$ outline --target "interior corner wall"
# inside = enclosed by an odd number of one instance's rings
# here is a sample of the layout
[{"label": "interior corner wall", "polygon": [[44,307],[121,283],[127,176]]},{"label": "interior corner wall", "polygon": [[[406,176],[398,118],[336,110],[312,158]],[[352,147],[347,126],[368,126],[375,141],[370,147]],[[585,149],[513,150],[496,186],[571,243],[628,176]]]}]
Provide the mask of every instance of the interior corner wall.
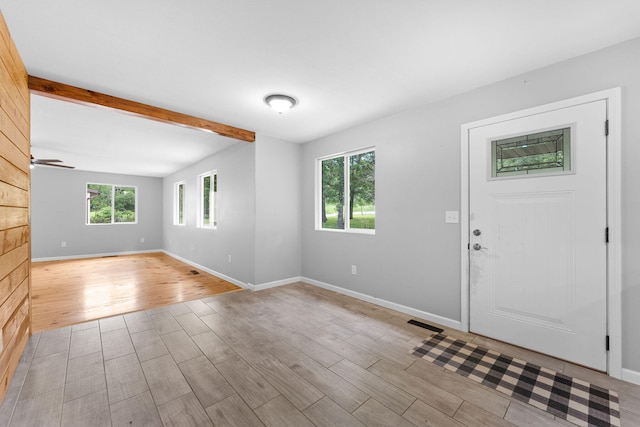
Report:
[{"label": "interior corner wall", "polygon": [[[51,168],[47,167],[36,167],[31,172],[31,183],[32,209],[31,213],[32,235],[32,260],[52,258],[80,257],[103,254],[157,250],[161,248],[162,200],[162,179],[156,178]],[[86,225],[86,183],[100,183],[137,186],[137,224]],[[63,248],[62,242],[67,243]]]},{"label": "interior corner wall", "polygon": [[[162,248],[168,252],[190,262],[246,285],[253,285],[255,278],[254,247],[255,231],[255,144],[239,142],[226,149],[206,158],[164,178],[162,184],[163,214],[162,233],[163,239]],[[214,170],[217,171],[218,199],[218,229],[204,229],[196,226],[197,214],[199,208],[198,175]],[[174,225],[173,218],[174,184],[181,181],[185,182],[184,211],[185,225]]]},{"label": "interior corner wall", "polygon": [[256,142],[256,203],[255,282],[256,286],[271,284],[300,277],[301,262],[300,181],[300,145],[263,136],[258,136]]},{"label": "interior corner wall", "polygon": [[[303,145],[301,161],[302,199],[302,276],[335,286],[454,320],[460,321],[460,225],[445,223],[445,210],[460,210],[461,124],[615,87],[622,87],[622,206],[623,368],[640,372],[640,335],[637,328],[640,323],[640,252],[640,223],[634,220],[640,216],[640,193],[636,189],[640,176],[640,121],[636,119],[640,114],[640,39],[634,39],[618,45],[543,68],[418,109],[408,111],[335,134]],[[314,170],[315,158],[371,145],[376,145],[376,232],[374,236],[315,231],[314,226]],[[357,265],[358,275],[351,275],[351,265]]]}]

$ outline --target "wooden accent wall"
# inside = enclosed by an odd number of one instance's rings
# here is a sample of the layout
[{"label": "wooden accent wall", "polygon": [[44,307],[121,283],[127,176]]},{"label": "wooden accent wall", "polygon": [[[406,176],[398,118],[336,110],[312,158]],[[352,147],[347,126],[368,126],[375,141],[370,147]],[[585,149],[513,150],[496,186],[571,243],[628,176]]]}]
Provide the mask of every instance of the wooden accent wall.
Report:
[{"label": "wooden accent wall", "polygon": [[0,13],[0,401],[4,396],[30,335],[31,316],[30,249],[30,98],[28,87],[28,75],[14,44],[2,15]]}]

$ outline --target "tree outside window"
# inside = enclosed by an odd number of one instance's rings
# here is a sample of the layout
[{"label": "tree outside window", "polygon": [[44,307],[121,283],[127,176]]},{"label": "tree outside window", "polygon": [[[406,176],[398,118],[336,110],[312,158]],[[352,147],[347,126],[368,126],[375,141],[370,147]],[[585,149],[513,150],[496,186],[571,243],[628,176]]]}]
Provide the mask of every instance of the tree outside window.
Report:
[{"label": "tree outside window", "polygon": [[368,149],[363,151],[354,152],[319,160],[320,168],[320,229],[326,229],[353,231],[375,231],[375,150]]},{"label": "tree outside window", "polygon": [[214,171],[200,175],[200,205],[199,226],[203,228],[217,228],[217,173]]},{"label": "tree outside window", "polygon": [[136,187],[130,186],[119,186],[107,184],[96,184],[88,183],[86,192],[87,198],[87,224],[136,223]]},{"label": "tree outside window", "polygon": [[174,187],[174,225],[185,225],[184,210],[185,188],[185,182],[177,182]]}]

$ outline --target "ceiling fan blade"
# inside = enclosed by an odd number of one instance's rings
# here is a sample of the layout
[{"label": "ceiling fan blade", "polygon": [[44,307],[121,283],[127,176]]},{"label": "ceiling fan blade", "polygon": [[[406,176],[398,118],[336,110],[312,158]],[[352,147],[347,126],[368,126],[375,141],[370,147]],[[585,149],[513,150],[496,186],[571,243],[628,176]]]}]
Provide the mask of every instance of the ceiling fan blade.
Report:
[{"label": "ceiling fan blade", "polygon": [[73,166],[69,166],[60,164],[50,163],[39,161],[38,163],[38,161],[34,163],[41,166],[44,166],[59,167],[62,168],[75,169],[75,167]]},{"label": "ceiling fan blade", "polygon": [[62,163],[62,160],[54,159],[35,159],[33,160],[37,163]]},{"label": "ceiling fan blade", "polygon": [[57,163],[62,163],[62,160],[56,159],[36,159],[32,154],[31,157],[31,165],[34,166],[36,165],[47,166],[57,167],[71,169],[75,169],[75,167],[74,166],[70,166],[59,164]]}]

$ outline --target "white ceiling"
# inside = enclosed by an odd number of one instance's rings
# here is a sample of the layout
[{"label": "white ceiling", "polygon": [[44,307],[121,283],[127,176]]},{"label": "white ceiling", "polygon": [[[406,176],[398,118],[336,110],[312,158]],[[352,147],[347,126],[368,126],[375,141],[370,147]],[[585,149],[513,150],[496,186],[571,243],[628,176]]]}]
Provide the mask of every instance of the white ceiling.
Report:
[{"label": "white ceiling", "polygon": [[[232,125],[288,141],[303,143],[367,121],[434,102],[487,84],[640,36],[640,1],[636,0],[350,0],[135,0],[86,1],[0,0],[0,7],[29,74]],[[227,138],[119,114],[32,96],[32,153],[37,157],[57,157],[80,169],[163,177],[236,142]],[[264,96],[275,92],[289,94],[299,99],[299,105],[286,114],[278,115],[263,103]]]}]

